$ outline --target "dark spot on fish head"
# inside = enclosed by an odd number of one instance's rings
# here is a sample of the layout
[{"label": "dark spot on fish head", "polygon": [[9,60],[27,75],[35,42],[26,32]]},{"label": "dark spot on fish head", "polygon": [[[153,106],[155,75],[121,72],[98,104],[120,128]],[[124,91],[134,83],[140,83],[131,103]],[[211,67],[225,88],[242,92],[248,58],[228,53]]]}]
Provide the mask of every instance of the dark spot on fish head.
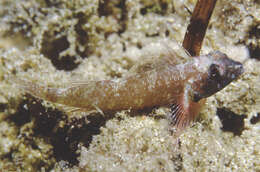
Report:
[{"label": "dark spot on fish head", "polygon": [[215,51],[209,54],[208,53],[208,57],[212,59],[212,63],[209,66],[208,70],[207,75],[203,81],[203,85],[200,90],[201,91],[196,91],[195,95],[194,96],[194,100],[197,101],[201,99],[201,98],[205,98],[210,96],[221,90],[234,80],[238,78],[244,71],[243,66],[240,62],[235,61],[227,57],[227,55],[219,51]]}]

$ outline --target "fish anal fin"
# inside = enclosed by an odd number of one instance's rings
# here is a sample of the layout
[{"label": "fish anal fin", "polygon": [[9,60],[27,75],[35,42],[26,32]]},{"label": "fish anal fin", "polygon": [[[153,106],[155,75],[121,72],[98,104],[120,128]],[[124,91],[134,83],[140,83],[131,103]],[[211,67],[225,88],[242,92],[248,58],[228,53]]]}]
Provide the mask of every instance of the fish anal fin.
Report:
[{"label": "fish anal fin", "polygon": [[61,104],[60,109],[70,117],[82,117],[87,116],[93,113],[96,113],[96,110],[90,111],[86,109],[82,108],[67,106],[62,105]]}]

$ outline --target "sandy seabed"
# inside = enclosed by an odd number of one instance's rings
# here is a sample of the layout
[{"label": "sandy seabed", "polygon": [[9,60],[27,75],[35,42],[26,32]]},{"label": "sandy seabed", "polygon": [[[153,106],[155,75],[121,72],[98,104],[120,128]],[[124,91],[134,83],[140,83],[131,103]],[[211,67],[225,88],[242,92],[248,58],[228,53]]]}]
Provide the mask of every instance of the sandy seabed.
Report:
[{"label": "sandy seabed", "polygon": [[201,55],[214,50],[219,50],[236,60],[243,62],[245,71],[240,78],[218,93],[208,98],[205,107],[201,112],[199,118],[176,139],[169,131],[169,125],[165,117],[167,109],[161,108],[148,112],[132,115],[127,111],[118,112],[112,115],[95,113],[85,117],[81,112],[70,114],[66,107],[33,97],[20,91],[10,78],[10,76],[29,80],[33,82],[56,87],[68,86],[71,81],[81,82],[91,80],[114,79],[120,78],[128,74],[131,67],[138,62],[149,56],[155,56],[165,51],[165,44],[171,46],[176,42],[182,42],[190,16],[189,11],[193,10],[196,1],[192,0],[118,0],[108,1],[86,0],[71,1],[61,0],[12,0],[1,0],[0,5],[0,168],[4,171],[183,171],[260,171],[260,53],[260,2],[255,0],[242,1],[238,0],[219,0],[212,16],[202,48]]}]

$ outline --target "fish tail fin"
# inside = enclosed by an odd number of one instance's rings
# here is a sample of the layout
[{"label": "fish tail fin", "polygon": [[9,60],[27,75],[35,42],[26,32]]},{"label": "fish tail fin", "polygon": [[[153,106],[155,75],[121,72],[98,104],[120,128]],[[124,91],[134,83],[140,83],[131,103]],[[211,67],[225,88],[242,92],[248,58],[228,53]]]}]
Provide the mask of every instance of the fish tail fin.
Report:
[{"label": "fish tail fin", "polygon": [[36,83],[32,81],[27,80],[14,77],[11,77],[10,79],[17,87],[23,91],[36,97],[40,98],[53,102],[55,102],[58,97],[57,96],[57,88],[47,87],[49,86],[44,86],[40,84]]}]

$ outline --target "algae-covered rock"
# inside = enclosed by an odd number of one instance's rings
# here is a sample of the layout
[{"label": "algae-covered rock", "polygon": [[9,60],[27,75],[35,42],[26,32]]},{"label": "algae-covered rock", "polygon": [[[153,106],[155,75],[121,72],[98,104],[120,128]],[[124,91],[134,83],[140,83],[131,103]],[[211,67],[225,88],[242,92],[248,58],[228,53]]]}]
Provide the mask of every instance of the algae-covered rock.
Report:
[{"label": "algae-covered rock", "polygon": [[57,87],[68,86],[72,81],[81,82],[88,80],[117,79],[128,74],[132,66],[143,59],[165,53],[167,46],[172,47],[173,42],[182,42],[191,14],[196,2],[192,0],[131,0],[114,0],[110,1],[86,0],[71,1],[61,0],[25,0],[15,1],[1,0],[0,5],[0,168],[4,171],[260,171],[260,56],[259,52],[260,46],[259,30],[260,24],[260,2],[252,0],[242,1],[236,0],[230,1],[218,0],[202,47],[201,55],[213,50],[219,50],[225,53],[230,57],[243,63],[245,71],[240,78],[213,96],[209,97],[198,119],[177,138],[174,134],[169,131],[169,124],[165,117],[169,109],[165,108],[160,108],[149,111],[143,111],[133,114],[127,111],[118,112],[114,114],[104,114],[94,113],[86,116],[84,112],[72,112],[68,107],[48,102],[22,92],[12,80],[13,77],[29,80],[33,82]]}]

